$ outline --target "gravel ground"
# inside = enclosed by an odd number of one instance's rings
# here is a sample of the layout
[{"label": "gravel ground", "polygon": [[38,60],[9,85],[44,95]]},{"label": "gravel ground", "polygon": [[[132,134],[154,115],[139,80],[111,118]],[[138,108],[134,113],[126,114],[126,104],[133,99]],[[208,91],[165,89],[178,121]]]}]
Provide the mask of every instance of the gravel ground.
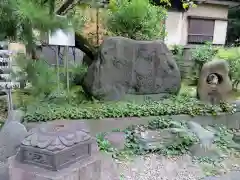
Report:
[{"label": "gravel ground", "polygon": [[[203,171],[202,165],[197,164],[192,161],[192,157],[188,155],[184,155],[176,158],[167,158],[163,156],[157,155],[152,154],[147,156],[142,156],[136,157],[132,160],[122,161],[112,159],[110,155],[103,154],[103,163],[102,180],[239,180],[240,172],[239,159],[229,159],[223,163],[227,166],[225,168],[221,165],[217,166],[214,171],[218,171],[219,175],[206,177]],[[208,166],[208,171],[211,171],[212,167]]]},{"label": "gravel ground", "polygon": [[[134,158],[134,160],[125,162],[121,161],[116,161],[110,166],[112,167],[105,168],[104,176],[103,180],[111,180],[115,179],[122,180],[198,180],[204,177],[204,174],[201,169],[198,165],[193,163],[191,157],[187,155],[182,156],[177,158],[167,158],[162,156],[154,155],[144,156]],[[115,169],[115,172],[112,170]],[[112,171],[112,173],[108,172]],[[115,177],[118,176],[118,178]]]}]

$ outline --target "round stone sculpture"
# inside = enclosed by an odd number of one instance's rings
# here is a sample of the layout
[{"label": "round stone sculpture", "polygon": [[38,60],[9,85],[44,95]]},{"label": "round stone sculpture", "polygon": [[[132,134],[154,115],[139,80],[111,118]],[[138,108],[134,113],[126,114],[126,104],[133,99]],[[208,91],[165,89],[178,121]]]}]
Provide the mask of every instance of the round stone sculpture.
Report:
[{"label": "round stone sculpture", "polygon": [[80,128],[75,124],[73,123],[74,124],[69,123],[71,124],[64,124],[60,125],[52,124],[45,124],[41,125],[38,127],[31,130],[30,131],[28,136],[23,140],[22,144],[26,146],[30,146],[51,151],[58,151],[63,149],[67,147],[70,147],[76,144],[86,141],[90,140],[91,138],[88,131],[84,130]]},{"label": "round stone sculpture", "polygon": [[213,60],[208,62],[204,64],[201,70],[198,83],[197,90],[197,95],[199,99],[207,103],[214,104],[218,104],[223,101],[228,101],[232,90],[232,86],[231,81],[229,75],[229,65],[227,61],[219,59],[215,59]]}]

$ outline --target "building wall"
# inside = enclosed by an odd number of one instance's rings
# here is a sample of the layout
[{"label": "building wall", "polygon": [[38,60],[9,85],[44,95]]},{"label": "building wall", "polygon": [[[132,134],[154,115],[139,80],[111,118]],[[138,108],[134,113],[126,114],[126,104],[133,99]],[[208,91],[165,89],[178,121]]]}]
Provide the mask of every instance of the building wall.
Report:
[{"label": "building wall", "polygon": [[216,44],[225,44],[226,38],[227,29],[228,23],[227,21],[220,20],[216,20],[215,23],[214,35],[213,39],[213,43]]},{"label": "building wall", "polygon": [[219,5],[213,4],[200,4],[199,6],[198,4],[196,8],[191,8],[184,14],[190,15],[203,16],[207,17],[222,18],[227,19],[228,17],[228,6]]},{"label": "building wall", "polygon": [[226,35],[227,29],[228,7],[228,6],[219,5],[201,4],[196,7],[197,8],[192,8],[188,10],[188,11],[184,13],[180,12],[174,12],[170,11],[168,12],[168,16],[166,20],[166,30],[168,34],[168,37],[166,37],[166,44],[171,45],[177,44],[182,45],[187,45],[188,25],[188,16],[196,16],[210,18],[216,18],[215,22],[214,33],[213,44],[225,44]]},{"label": "building wall", "polygon": [[168,14],[167,19],[165,24],[167,33],[167,35],[165,39],[166,44],[180,44],[181,40],[181,36],[183,25],[183,13],[173,11],[169,11]]}]

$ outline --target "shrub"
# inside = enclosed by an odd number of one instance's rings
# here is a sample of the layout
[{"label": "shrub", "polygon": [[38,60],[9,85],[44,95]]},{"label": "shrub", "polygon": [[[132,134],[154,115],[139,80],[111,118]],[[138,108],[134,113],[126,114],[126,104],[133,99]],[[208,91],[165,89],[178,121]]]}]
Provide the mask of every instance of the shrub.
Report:
[{"label": "shrub", "polygon": [[220,49],[217,55],[215,56],[218,58],[226,60],[229,62],[230,70],[230,76],[232,80],[233,84],[233,88],[236,89],[237,89],[238,85],[240,81],[240,49],[238,48],[230,48],[226,49]]},{"label": "shrub", "polygon": [[112,5],[107,14],[106,18],[106,22],[105,24],[108,31],[117,36],[121,36],[126,37],[133,39],[142,40],[163,39],[165,36],[165,27],[163,23],[165,19],[166,15],[166,11],[163,7],[155,6],[148,1],[150,0],[134,0],[130,1],[126,0],[122,0],[115,3],[110,4]]},{"label": "shrub", "polygon": [[125,102],[99,103],[87,103],[82,105],[78,105],[74,106],[66,103],[63,105],[50,103],[32,104],[28,106],[24,120],[27,121],[46,121],[60,119],[95,119],[106,118],[129,117],[151,116],[172,115],[182,114],[197,115],[211,114],[215,115],[219,112],[225,111],[230,112],[232,111],[232,107],[227,105],[221,106],[215,106],[207,105],[198,101],[194,98],[190,98],[185,96],[180,96],[178,97],[172,98],[157,102],[150,102],[142,104],[138,104]]},{"label": "shrub", "polygon": [[191,55],[191,59],[193,62],[194,63],[190,72],[191,73],[190,76],[191,85],[196,85],[198,81],[199,77],[199,74],[201,70],[203,65],[207,62],[213,59],[213,58],[216,54],[218,50],[218,49],[211,45],[213,44],[210,43],[205,43],[205,44],[201,46],[197,46],[196,48],[192,50]]},{"label": "shrub", "polygon": [[70,82],[71,86],[82,85],[82,82],[84,77],[87,72],[87,66],[85,65],[74,65],[73,67],[69,69],[70,75]]},{"label": "shrub", "polygon": [[17,65],[19,68],[19,70],[14,72],[13,73],[14,76],[22,80],[23,81],[30,83],[31,86],[30,91],[31,94],[36,97],[43,96],[47,96],[57,88],[57,76],[55,71],[54,68],[49,66],[43,59],[35,60],[29,58],[23,55],[21,55],[16,58]]},{"label": "shrub", "polygon": [[26,110],[27,106],[32,103],[50,102],[58,104],[63,104],[66,102],[73,104],[82,103],[80,102],[88,100],[87,96],[84,92],[81,86],[82,80],[87,70],[86,66],[79,65],[73,66],[68,68],[69,75],[70,79],[70,89],[69,93],[66,89],[66,85],[65,68],[60,68],[60,75],[59,90],[58,87],[57,73],[55,68],[49,65],[42,59],[36,61],[36,60],[29,59],[24,56],[20,56],[17,58],[17,62],[19,69],[17,72],[13,72],[13,75],[30,84],[28,87],[19,89],[14,93],[14,102],[17,106],[23,108],[21,109]]}]

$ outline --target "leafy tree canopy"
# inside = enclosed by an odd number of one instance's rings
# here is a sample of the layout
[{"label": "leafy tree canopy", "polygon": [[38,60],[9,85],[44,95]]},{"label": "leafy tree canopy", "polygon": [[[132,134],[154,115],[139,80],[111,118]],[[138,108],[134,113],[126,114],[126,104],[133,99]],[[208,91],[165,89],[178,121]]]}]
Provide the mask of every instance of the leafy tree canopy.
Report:
[{"label": "leafy tree canopy", "polygon": [[121,2],[114,4],[110,4],[111,6],[108,13],[106,17],[106,26],[109,32],[113,33],[114,35],[127,37],[132,39],[145,40],[151,40],[159,38],[164,38],[165,34],[164,21],[166,16],[166,12],[164,8],[151,4],[149,0],[134,0],[130,1],[126,0],[122,0]]}]

